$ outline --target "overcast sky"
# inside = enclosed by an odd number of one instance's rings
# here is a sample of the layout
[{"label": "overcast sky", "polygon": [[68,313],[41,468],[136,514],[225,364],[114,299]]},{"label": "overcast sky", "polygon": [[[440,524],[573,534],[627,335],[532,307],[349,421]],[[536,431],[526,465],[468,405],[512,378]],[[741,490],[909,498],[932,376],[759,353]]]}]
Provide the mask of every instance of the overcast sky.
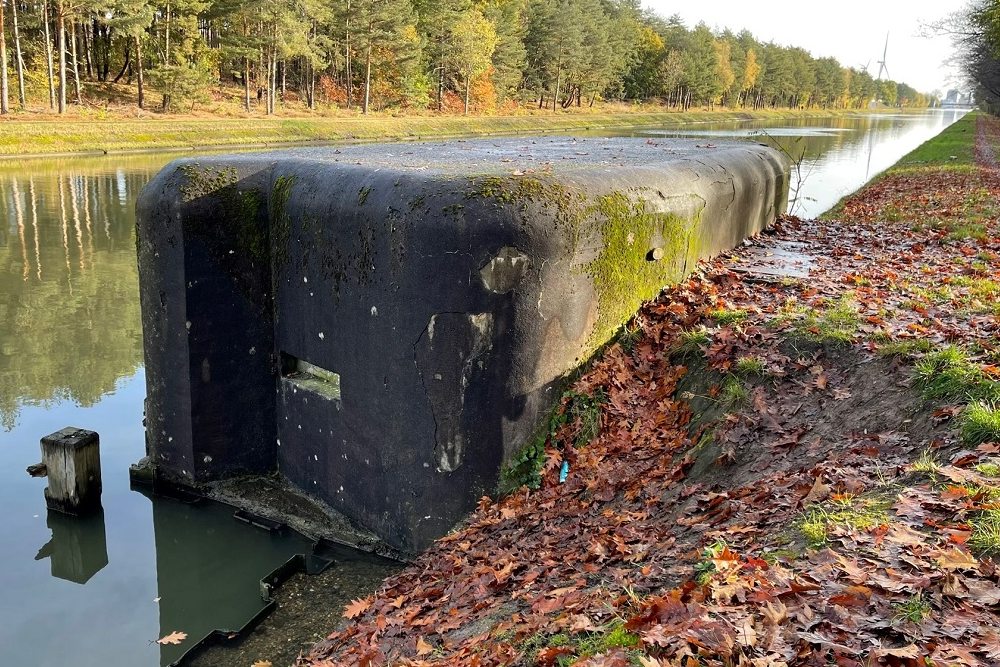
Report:
[{"label": "overcast sky", "polygon": [[876,77],[888,31],[889,35],[887,66],[893,80],[905,82],[923,92],[947,89],[962,83],[957,71],[945,63],[952,53],[950,38],[944,37],[929,38],[921,36],[921,27],[967,6],[965,0],[908,0],[843,0],[818,2],[814,0],[709,0],[694,3],[689,0],[643,0],[643,5],[667,17],[677,12],[690,28],[702,20],[712,28],[749,29],[759,40],[803,47],[817,57],[834,56],[845,66],[862,67],[870,62],[869,72]]}]

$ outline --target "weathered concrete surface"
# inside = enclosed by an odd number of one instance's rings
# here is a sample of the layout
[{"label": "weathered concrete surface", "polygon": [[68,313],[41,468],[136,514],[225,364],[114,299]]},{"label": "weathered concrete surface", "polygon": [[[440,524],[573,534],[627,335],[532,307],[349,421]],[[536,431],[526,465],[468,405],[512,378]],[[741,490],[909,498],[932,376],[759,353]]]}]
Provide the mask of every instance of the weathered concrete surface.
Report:
[{"label": "weathered concrete surface", "polygon": [[400,549],[418,551],[460,519],[481,496],[494,490],[501,462],[527,440],[556,399],[560,379],[608,340],[641,303],[684,276],[699,259],[730,248],[773,221],[787,200],[787,165],[774,150],[747,144],[702,147],[690,141],[582,140],[550,138],[316,149],[174,162],[149,184],[139,202],[138,243],[148,385],[147,432],[149,453],[164,476],[191,483],[277,468],[294,484],[316,495]]}]

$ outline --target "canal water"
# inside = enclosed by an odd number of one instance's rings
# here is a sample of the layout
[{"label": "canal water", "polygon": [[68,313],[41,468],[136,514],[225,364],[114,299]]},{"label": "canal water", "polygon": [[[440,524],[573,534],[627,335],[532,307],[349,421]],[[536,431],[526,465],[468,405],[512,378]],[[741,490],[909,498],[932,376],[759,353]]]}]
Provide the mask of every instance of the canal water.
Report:
[{"label": "canal water", "polygon": [[[134,238],[134,204],[141,187],[176,153],[117,157],[29,160],[0,164],[0,508],[0,663],[20,667],[106,666],[157,667],[175,661],[194,640],[217,628],[239,628],[262,607],[256,583],[261,577],[310,545],[294,535],[275,536],[234,521],[230,510],[214,504],[192,505],[146,496],[129,488],[127,467],[143,455],[142,404],[145,393]],[[680,128],[659,127],[615,133],[656,139],[673,136],[703,137],[706,144],[734,138],[780,145],[801,160],[803,176],[796,213],[814,217],[961,116],[961,112],[932,111],[928,113],[800,120],[795,122],[708,123]],[[29,478],[24,468],[40,459],[38,438],[70,424],[101,433],[104,514],[83,522],[47,515],[42,493],[46,480]],[[179,646],[159,646],[154,640],[174,631],[186,632],[191,639]],[[372,590],[385,569],[358,567],[358,577],[370,577]]]}]

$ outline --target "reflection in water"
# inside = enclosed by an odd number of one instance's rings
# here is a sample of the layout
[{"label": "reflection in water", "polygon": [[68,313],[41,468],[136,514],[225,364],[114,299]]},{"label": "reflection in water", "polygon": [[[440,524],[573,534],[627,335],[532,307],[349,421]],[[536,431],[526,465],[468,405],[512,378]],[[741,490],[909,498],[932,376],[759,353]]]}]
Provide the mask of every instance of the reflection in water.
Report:
[{"label": "reflection in water", "polygon": [[23,405],[45,405],[54,400],[69,400],[88,407],[113,390],[118,379],[134,374],[141,363],[141,338],[134,243],[134,197],[156,169],[152,167],[121,175],[101,170],[71,169],[53,174],[0,174],[0,195],[4,216],[0,217],[0,363],[0,423],[6,431],[12,429]]},{"label": "reflection in water", "polygon": [[187,633],[192,641],[178,646],[160,646],[161,664],[169,664],[191,648],[192,643],[217,629],[238,630],[264,607],[258,583],[264,576],[296,554],[308,552],[312,545],[296,535],[276,535],[247,526],[232,518],[233,509],[209,503],[195,506],[155,497],[152,502],[153,524],[156,546],[156,567],[160,636],[179,630]]},{"label": "reflection in water", "polygon": [[707,137],[718,140],[735,139],[750,140],[778,147],[796,159],[803,156],[800,167],[801,183],[796,183],[796,172],[792,174],[792,192],[798,191],[798,205],[793,213],[805,217],[818,216],[833,206],[844,196],[856,190],[871,178],[892,165],[901,157],[957,120],[967,112],[956,110],[937,111],[920,114],[889,115],[885,114],[839,116],[831,118],[808,118],[780,121],[752,121],[739,123],[711,124],[707,127],[668,129],[661,128],[632,130],[620,134],[653,138],[674,137]]},{"label": "reflection in water", "polygon": [[103,510],[84,517],[77,517],[49,511],[47,518],[47,526],[52,532],[52,538],[36,553],[35,560],[49,559],[51,576],[78,584],[85,584],[98,572],[108,565],[106,530]]}]

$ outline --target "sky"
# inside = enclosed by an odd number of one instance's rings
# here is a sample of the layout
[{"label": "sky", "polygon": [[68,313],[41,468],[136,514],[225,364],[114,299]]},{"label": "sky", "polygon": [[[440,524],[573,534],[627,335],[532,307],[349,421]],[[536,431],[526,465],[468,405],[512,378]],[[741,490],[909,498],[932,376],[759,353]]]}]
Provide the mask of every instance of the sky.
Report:
[{"label": "sky", "polygon": [[643,0],[643,6],[665,16],[679,14],[689,28],[702,21],[716,29],[729,28],[735,32],[746,28],[760,40],[804,48],[817,57],[836,57],[844,66],[860,68],[866,65],[873,77],[877,75],[888,32],[889,40],[886,62],[891,79],[909,84],[921,92],[945,91],[952,87],[964,87],[957,68],[945,64],[953,52],[950,38],[945,36],[931,37],[922,36],[922,27],[966,7],[966,0],[839,0],[835,2],[810,0],[709,0],[694,3],[689,0]]}]

